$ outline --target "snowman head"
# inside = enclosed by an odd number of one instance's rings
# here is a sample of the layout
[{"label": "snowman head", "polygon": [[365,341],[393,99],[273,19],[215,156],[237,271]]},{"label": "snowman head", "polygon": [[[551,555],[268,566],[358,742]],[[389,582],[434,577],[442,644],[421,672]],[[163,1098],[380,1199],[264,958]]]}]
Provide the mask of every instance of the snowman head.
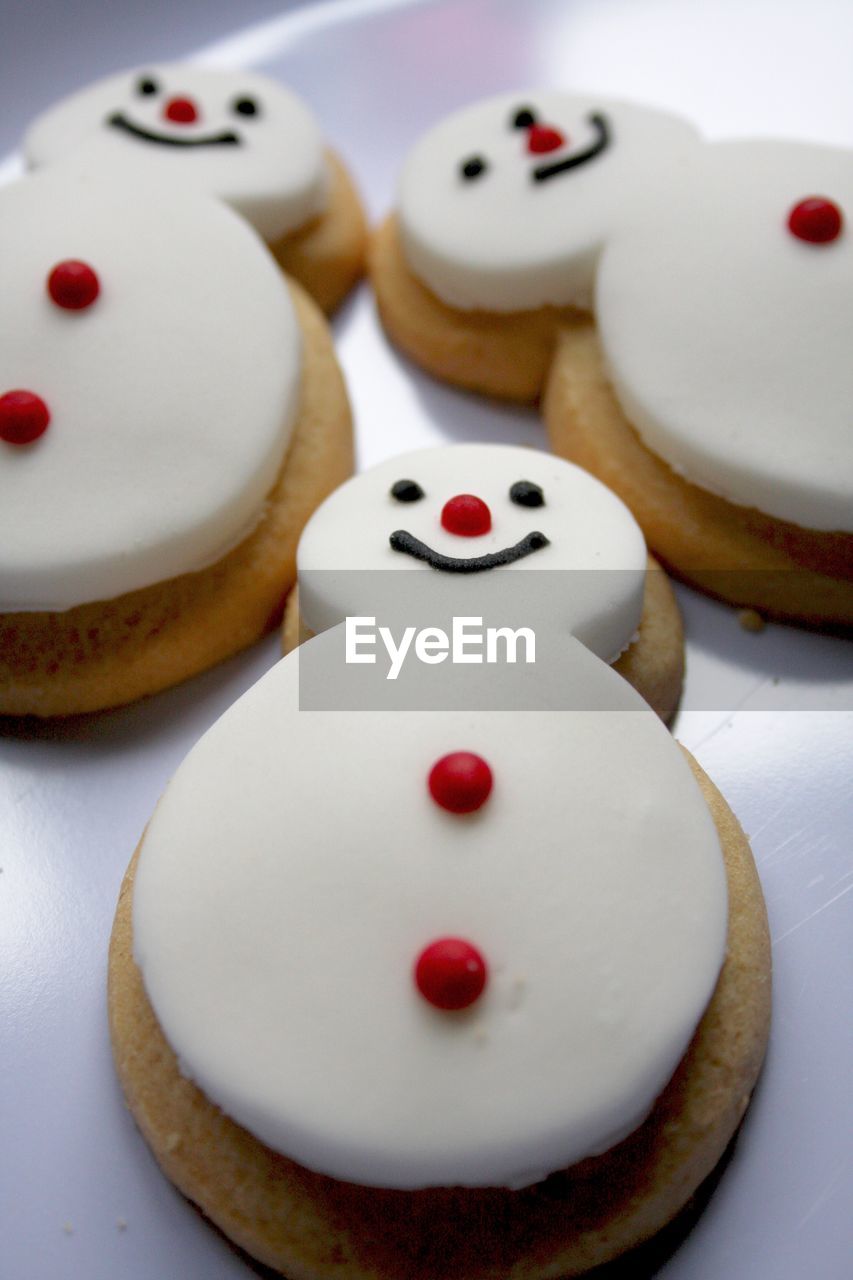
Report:
[{"label": "snowman head", "polygon": [[0,610],[62,610],[94,600],[108,599],[206,566],[219,559],[257,524],[283,458],[296,405],[301,365],[299,332],[290,299],[275,265],[250,228],[220,202],[153,180],[131,184],[50,171],[10,184],[0,193],[0,352]]},{"label": "snowman head", "polygon": [[551,92],[509,94],[470,106],[441,122],[418,143],[407,160],[401,180],[399,210],[404,247],[410,266],[441,299],[457,307],[515,311],[547,304],[589,306],[594,262],[607,236],[630,218],[635,203],[653,186],[678,171],[695,144],[696,133],[687,122],[666,113],[602,99]]},{"label": "snowman head", "polygon": [[617,497],[582,469],[553,456],[520,447],[466,444],[431,448],[393,458],[347,482],[327,499],[307,524],[298,549],[301,612],[308,628],[320,632],[351,615],[381,613],[404,594],[459,614],[476,614],[497,598],[514,600],[517,611],[576,636],[607,661],[628,646],[640,620],[646,559],[645,543],[635,520]]},{"label": "snowman head", "polygon": [[325,201],[326,177],[322,140],[317,122],[299,99],[281,85],[254,72],[220,70],[179,64],[152,66],[110,76],[56,104],[34,122],[23,141],[27,163],[38,167],[63,161],[94,167],[139,169],[143,175],[155,165],[172,182],[186,181],[231,203],[269,241],[300,225],[319,211]]}]

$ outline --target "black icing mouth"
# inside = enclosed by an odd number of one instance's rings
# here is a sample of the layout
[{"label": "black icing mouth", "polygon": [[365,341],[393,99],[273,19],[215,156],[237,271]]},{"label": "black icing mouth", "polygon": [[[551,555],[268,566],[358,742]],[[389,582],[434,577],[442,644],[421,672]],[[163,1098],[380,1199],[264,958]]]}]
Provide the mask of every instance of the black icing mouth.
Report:
[{"label": "black icing mouth", "polygon": [[231,145],[239,145],[241,140],[237,134],[229,131],[214,135],[189,137],[179,137],[174,135],[157,133],[134,123],[120,112],[116,112],[105,120],[107,125],[121,130],[138,139],[162,145],[181,147],[197,147]]},{"label": "black icing mouth", "polygon": [[531,532],[513,546],[481,556],[466,558],[446,556],[436,551],[403,529],[390,534],[389,542],[393,549],[425,562],[435,569],[446,572],[465,573],[475,573],[514,563],[550,544],[549,539],[539,531]]},{"label": "black icing mouth", "polygon": [[588,162],[603,153],[612,142],[612,133],[609,121],[602,113],[593,112],[586,118],[596,134],[594,140],[588,147],[561,160],[534,168],[531,175],[535,182],[544,182],[557,175],[578,167]]}]

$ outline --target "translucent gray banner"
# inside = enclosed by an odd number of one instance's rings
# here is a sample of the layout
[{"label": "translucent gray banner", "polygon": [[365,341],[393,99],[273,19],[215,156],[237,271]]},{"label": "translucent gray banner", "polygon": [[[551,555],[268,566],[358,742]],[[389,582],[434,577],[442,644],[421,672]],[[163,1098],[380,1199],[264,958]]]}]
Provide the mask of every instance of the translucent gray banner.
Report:
[{"label": "translucent gray banner", "polygon": [[[320,648],[303,644],[300,656],[300,707],[305,710],[484,710],[594,709],[582,678],[590,660],[609,664],[639,688],[656,679],[679,681],[682,649],[680,614],[663,571],[504,571],[473,576],[441,574],[424,565],[423,571],[313,571],[300,576],[299,599],[303,636],[334,629],[335,634]],[[849,640],[812,636],[812,641],[832,647],[828,670],[799,661],[798,669],[780,673],[777,647],[767,646],[766,682],[774,688],[773,710],[853,709],[853,665]],[[741,684],[704,680],[682,697],[682,710],[730,710],[741,703]],[[761,637],[749,636],[739,627],[735,608],[724,611],[734,636],[752,645],[742,678],[747,685],[761,681]],[[789,703],[785,676],[791,676]]]}]

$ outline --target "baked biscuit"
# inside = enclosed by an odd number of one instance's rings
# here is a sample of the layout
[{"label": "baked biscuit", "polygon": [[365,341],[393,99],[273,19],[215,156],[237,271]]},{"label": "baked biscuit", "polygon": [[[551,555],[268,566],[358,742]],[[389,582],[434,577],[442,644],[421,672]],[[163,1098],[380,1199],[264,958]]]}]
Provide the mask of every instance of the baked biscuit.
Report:
[{"label": "baked biscuit", "polygon": [[392,340],[419,364],[438,377],[465,388],[523,402],[539,399],[560,319],[591,309],[595,263],[602,246],[670,173],[677,176],[699,139],[690,124],[672,114],[597,97],[543,91],[500,95],[456,112],[431,129],[411,150],[401,175],[398,209],[375,234],[370,253],[370,272],[382,321]]},{"label": "baked biscuit", "polygon": [[355,186],[341,158],[325,147],[319,125],[306,105],[286,87],[254,71],[205,68],[188,64],[165,64],[114,74],[61,100],[39,116],[26,133],[23,145],[26,162],[33,167],[61,164],[82,167],[84,171],[157,177],[223,198],[255,227],[287,274],[301,283],[327,313],[337,306],[362,273],[367,239],[365,218]]},{"label": "baked biscuit", "polygon": [[[117,1069],[132,1113],[166,1174],[238,1245],[290,1277],[419,1280],[576,1276],[647,1239],[677,1214],[718,1161],[740,1122],[760,1068],[769,1027],[770,953],[763,899],[747,842],[724,800],[622,680],[585,650],[571,654],[577,693],[595,714],[300,713],[297,662],[332,639],[328,632],[282,661],[212,729],[181,767],[152,820],[122,890],[110,951],[110,1025]],[[448,770],[458,746],[474,753],[475,771]],[[465,946],[463,971],[437,949],[450,940]]]},{"label": "baked biscuit", "polygon": [[608,241],[597,270],[596,332],[584,324],[564,328],[549,380],[544,413],[553,448],[597,473],[623,497],[642,524],[651,548],[677,575],[726,600],[778,617],[817,625],[853,625],[853,463],[849,428],[853,399],[849,344],[853,328],[853,243],[844,222],[853,206],[848,151],[784,141],[737,141],[697,147],[685,183],[663,204]]},{"label": "baked biscuit", "polygon": [[562,331],[543,407],[552,446],[559,455],[576,461],[618,493],[637,517],[657,555],[670,572],[711,595],[731,603],[753,607],[766,616],[816,625],[847,627],[853,624],[853,541],[850,534],[812,531],[768,516],[754,508],[738,506],[691,483],[646,447],[620,407],[604,369],[599,338],[592,323],[579,323]]},{"label": "baked biscuit", "polygon": [[[395,457],[350,480],[321,505],[306,526],[297,554],[303,616],[294,591],[285,613],[284,650],[350,616],[400,614],[404,622],[415,622],[419,608],[434,600],[444,617],[482,615],[501,624],[557,626],[565,637],[574,634],[630,681],[665,721],[677,707],[684,670],[683,628],[673,591],[661,567],[648,557],[639,527],[623,504],[585,472],[544,453],[518,447],[473,444],[437,447]],[[470,514],[467,525],[454,507],[461,501]],[[412,573],[404,582],[398,573],[404,568]]]},{"label": "baked biscuit", "polygon": [[401,349],[437,376],[470,389],[520,400],[542,399],[554,451],[593,470],[627,502],[643,527],[651,551],[674,573],[712,595],[781,619],[834,628],[853,624],[853,497],[849,426],[853,394],[848,353],[853,325],[853,252],[847,223],[853,203],[848,151],[779,140],[704,143],[684,121],[637,107],[552,93],[481,102],[441,122],[413,148],[402,173],[398,210],[375,237],[372,273],[382,322]]},{"label": "baked biscuit", "polygon": [[[0,711],[7,714],[62,715],[117,705],[183,680],[244,647],[275,625],[295,573],[295,545],[310,510],[352,470],[351,423],[346,395],[324,322],[311,301],[294,284],[289,292],[254,233],[223,204],[197,195],[50,173],[4,188],[0,209],[5,238],[18,247],[5,261],[2,304],[9,321],[0,356]],[[21,440],[27,421],[42,433]],[[138,236],[135,255],[126,246],[132,233]]]}]

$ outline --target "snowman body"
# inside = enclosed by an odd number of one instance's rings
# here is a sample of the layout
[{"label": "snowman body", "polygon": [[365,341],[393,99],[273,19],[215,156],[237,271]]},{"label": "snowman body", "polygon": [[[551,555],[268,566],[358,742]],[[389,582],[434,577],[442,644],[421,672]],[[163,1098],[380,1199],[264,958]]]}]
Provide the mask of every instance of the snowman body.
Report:
[{"label": "snowman body", "polygon": [[644,443],[679,475],[732,503],[808,529],[827,532],[853,530],[853,467],[849,442],[853,400],[853,367],[848,356],[853,329],[853,242],[846,223],[853,209],[853,188],[849,152],[797,142],[762,140],[717,143],[697,148],[684,182],[669,200],[611,236],[601,260],[596,289],[596,312],[607,371],[619,402]]},{"label": "snowman body", "polygon": [[[682,1058],[715,986],[725,953],[727,921],[726,877],[716,827],[682,752],[636,692],[579,641],[567,636],[560,661],[541,675],[555,684],[553,709],[509,710],[507,686],[496,677],[489,706],[466,710],[334,707],[342,660],[341,625],[326,630],[281,661],[204,736],[173,779],[145,834],[134,883],[133,952],[156,1017],[186,1076],[261,1143],[322,1174],[372,1187],[525,1186],[619,1142],[642,1122]],[[300,666],[309,661],[332,693],[332,709],[315,711],[303,703]]]},{"label": "snowman body", "polygon": [[[0,192],[0,234],[9,249],[0,267],[0,610],[64,610],[90,601],[107,600],[206,566],[220,559],[255,527],[280,469],[296,416],[302,361],[301,337],[291,301],[278,272],[246,224],[218,201],[156,182],[130,183],[51,172],[24,179]],[[22,439],[14,431],[24,396],[24,404],[40,406],[42,430],[37,437]],[[74,300],[74,272],[95,287]]]}]

